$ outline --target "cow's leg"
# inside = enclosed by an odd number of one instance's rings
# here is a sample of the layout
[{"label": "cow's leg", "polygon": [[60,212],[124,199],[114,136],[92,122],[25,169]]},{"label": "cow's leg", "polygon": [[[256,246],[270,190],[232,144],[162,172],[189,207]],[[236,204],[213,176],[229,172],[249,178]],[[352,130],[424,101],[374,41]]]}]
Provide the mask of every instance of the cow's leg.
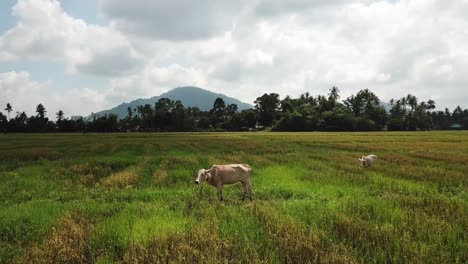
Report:
[{"label": "cow's leg", "polygon": [[222,194],[222,187],[223,187],[221,184],[217,186],[218,193],[218,197],[220,201],[223,201]]},{"label": "cow's leg", "polygon": [[247,189],[249,193],[250,202],[251,200],[252,202],[252,186],[250,180],[250,178],[246,184],[247,188]]},{"label": "cow's leg", "polygon": [[246,194],[248,189],[247,184],[246,182],[242,182],[243,188],[243,192],[242,201],[246,200],[245,199]]}]

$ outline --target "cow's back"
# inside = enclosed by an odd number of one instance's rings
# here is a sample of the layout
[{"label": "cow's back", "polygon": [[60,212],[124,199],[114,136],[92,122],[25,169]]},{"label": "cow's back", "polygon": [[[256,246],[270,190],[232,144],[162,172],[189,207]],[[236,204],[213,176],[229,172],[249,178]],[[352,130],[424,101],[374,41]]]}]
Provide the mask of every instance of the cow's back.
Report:
[{"label": "cow's back", "polygon": [[243,181],[249,178],[251,174],[251,169],[249,165],[243,164],[231,164],[227,165],[213,165],[213,167],[212,168],[216,170],[216,173],[220,180],[224,183],[234,183],[239,181]]},{"label": "cow's back", "polygon": [[369,155],[366,157],[367,165],[368,166],[372,166],[374,162],[375,163],[377,159],[377,156],[375,155]]}]

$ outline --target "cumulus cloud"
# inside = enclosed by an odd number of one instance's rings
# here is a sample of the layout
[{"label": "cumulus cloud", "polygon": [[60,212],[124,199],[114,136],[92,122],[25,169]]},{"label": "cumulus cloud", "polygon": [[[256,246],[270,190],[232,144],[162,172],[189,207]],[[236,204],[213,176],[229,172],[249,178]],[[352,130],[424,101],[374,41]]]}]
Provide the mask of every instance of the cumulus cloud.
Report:
[{"label": "cumulus cloud", "polygon": [[175,87],[193,85],[195,86],[206,87],[207,83],[205,79],[205,75],[203,71],[199,69],[190,67],[186,68],[176,64],[172,64],[165,67],[163,67],[150,63],[140,73],[120,78],[113,79],[110,84],[110,88],[106,93],[107,97],[106,98],[116,104],[127,100],[130,98],[131,100],[143,97],[151,97],[162,93],[170,89]]},{"label": "cumulus cloud", "polygon": [[135,51],[127,38],[119,32],[109,27],[85,24],[84,20],[73,18],[64,11],[57,0],[19,0],[13,8],[12,13],[17,19],[17,24],[0,37],[0,61],[9,61],[27,59],[41,59],[62,61],[66,63],[68,72],[82,72],[97,75],[111,76],[129,72],[142,62],[141,56]]},{"label": "cumulus cloud", "polygon": [[70,88],[62,92],[57,92],[52,81],[41,82],[32,80],[29,72],[23,71],[0,72],[0,89],[1,93],[0,100],[0,112],[7,113],[3,110],[8,102],[13,106],[13,112],[10,117],[16,116],[16,112],[25,112],[29,115],[34,115],[37,104],[42,103],[46,108],[48,117],[55,120],[55,113],[59,110],[63,110],[67,116],[76,115],[88,115],[89,113],[98,111],[105,107],[110,107],[105,97],[104,93],[94,89],[88,88]]},{"label": "cumulus cloud", "polygon": [[[98,8],[104,24],[92,25],[67,14],[56,0],[19,0],[13,10],[18,23],[0,37],[0,64],[25,59],[57,60],[64,61],[69,73],[103,76],[108,82],[106,89],[87,93],[98,100],[86,106],[90,109],[92,104],[112,105],[142,97],[154,96],[177,86],[196,85],[227,94],[251,103],[261,94],[269,92],[295,96],[307,91],[313,94],[325,94],[331,86],[339,86],[343,99],[361,89],[370,88],[384,100],[401,97],[411,92],[423,99],[434,98],[439,107],[462,105],[468,101],[466,68],[468,55],[468,1],[414,0],[305,0],[201,1],[99,0]],[[84,106],[84,101],[75,101]]]},{"label": "cumulus cloud", "polygon": [[[308,14],[312,14],[316,17],[324,18],[333,13],[333,9],[335,9],[341,5],[351,2],[346,0],[291,0],[287,1],[281,0],[261,0],[256,2],[256,6],[252,9],[255,15],[259,17],[269,18],[274,17],[288,15],[296,13],[301,13],[308,12]],[[368,1],[358,1],[361,2],[370,2]]]},{"label": "cumulus cloud", "polygon": [[84,87],[86,88],[74,88],[70,89],[63,94],[57,95],[52,95],[49,97],[53,100],[49,100],[50,104],[47,106],[54,110],[53,114],[54,113],[59,110],[63,110],[66,116],[79,115],[86,116],[93,112],[97,112],[101,110],[109,107],[113,107],[113,105],[109,103],[105,96],[105,94],[95,89]]},{"label": "cumulus cloud", "polygon": [[[201,83],[220,92],[225,92],[249,102],[264,92],[277,92],[283,95],[289,94],[295,96],[307,91],[313,94],[326,93],[332,85],[340,86],[344,98],[364,88],[371,88],[384,100],[403,96],[410,91],[423,99],[436,98],[440,106],[461,104],[468,99],[466,93],[461,95],[459,86],[468,84],[463,72],[467,49],[463,46],[467,41],[467,19],[459,9],[466,9],[466,2],[444,4],[439,1],[405,0],[401,1],[372,1],[368,0],[348,1],[251,1],[241,8],[244,12],[238,13],[235,26],[226,32],[204,39],[193,40],[189,43],[176,41],[154,42],[154,58],[164,58],[164,60],[153,59],[151,67],[164,69],[175,62],[181,69],[198,69],[191,75],[185,75],[184,82]],[[140,82],[154,83],[156,77],[145,70],[132,77]],[[173,82],[161,82],[153,88],[179,83],[180,78]],[[440,92],[445,89],[454,91],[456,95]],[[317,13],[325,12],[317,17]]]},{"label": "cumulus cloud", "polygon": [[196,1],[174,0],[169,1],[163,0],[138,0],[134,1],[116,0],[102,0],[99,5],[102,14],[110,20],[115,27],[129,34],[144,37],[155,39],[176,40],[184,40],[203,39],[231,30],[238,13],[242,10],[244,0],[235,1],[200,0]]},{"label": "cumulus cloud", "polygon": [[[31,80],[28,72],[22,72],[10,71],[6,72],[0,73],[0,90],[2,94],[0,97],[0,111],[2,111],[7,103],[12,103],[14,112],[18,111],[25,111],[32,113],[35,109],[35,105],[30,105],[34,100],[36,104],[42,102],[43,98],[40,93],[43,92],[47,85],[46,83],[42,83]],[[14,117],[14,113],[10,114]]]},{"label": "cumulus cloud", "polygon": [[[238,44],[238,52],[240,59],[248,50],[255,49],[265,50],[274,57],[273,64],[263,73],[256,71],[253,79],[247,79],[250,84],[256,83],[262,87],[280,87],[281,94],[291,94],[307,91],[324,93],[333,85],[339,85],[345,97],[364,88],[375,89],[384,100],[402,96],[409,91],[426,98],[439,95],[439,105],[448,105],[463,104],[468,98],[468,93],[460,93],[460,84],[468,84],[463,78],[463,62],[468,50],[463,45],[468,39],[468,16],[462,14],[463,10],[467,11],[467,1],[453,1],[449,3],[438,1],[404,0],[400,1],[303,1],[298,0],[289,5],[284,1],[267,1],[256,6],[253,17],[247,21],[257,21],[252,25],[238,26],[237,30],[231,34]],[[326,11],[327,17],[320,22],[310,18],[315,16],[317,10]],[[229,61],[224,66],[233,70],[221,73],[238,71],[243,66],[233,67]],[[450,90],[455,92],[451,98],[441,90]],[[239,59],[240,64],[245,66],[249,60]],[[298,85],[294,90],[290,84]],[[264,10],[270,10],[267,17]],[[395,94],[399,90],[404,94]]]}]

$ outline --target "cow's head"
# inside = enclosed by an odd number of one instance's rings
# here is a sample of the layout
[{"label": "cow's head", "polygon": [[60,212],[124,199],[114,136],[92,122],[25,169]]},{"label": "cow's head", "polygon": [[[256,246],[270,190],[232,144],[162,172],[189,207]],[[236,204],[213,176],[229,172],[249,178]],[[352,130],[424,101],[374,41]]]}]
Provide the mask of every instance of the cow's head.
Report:
[{"label": "cow's head", "polygon": [[362,158],[357,158],[360,160],[361,164],[361,166],[367,166],[367,162],[364,156],[360,157]]},{"label": "cow's head", "polygon": [[198,184],[202,183],[208,179],[210,175],[210,171],[209,170],[201,169],[198,171],[198,175],[196,180],[195,181],[196,184]]}]

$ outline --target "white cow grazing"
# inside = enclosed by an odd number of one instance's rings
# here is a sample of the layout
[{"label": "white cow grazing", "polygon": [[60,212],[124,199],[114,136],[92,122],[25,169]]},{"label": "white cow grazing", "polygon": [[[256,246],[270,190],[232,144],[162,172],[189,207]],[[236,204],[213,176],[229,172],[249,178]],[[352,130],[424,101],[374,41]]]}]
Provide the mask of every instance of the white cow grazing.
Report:
[{"label": "white cow grazing", "polygon": [[367,167],[371,167],[376,161],[377,160],[377,156],[375,155],[369,155],[367,156],[362,156],[361,158],[357,158],[360,160],[361,164],[361,166]]},{"label": "white cow grazing", "polygon": [[250,166],[246,164],[231,164],[227,165],[213,165],[209,170],[203,169],[198,170],[198,176],[194,183],[200,184],[206,181],[211,185],[217,188],[219,200],[223,201],[222,194],[222,189],[224,184],[229,184],[242,183],[244,190],[242,200],[244,200],[247,192],[249,192],[250,196],[250,201],[252,201],[252,188],[250,179],[251,177],[252,170]]}]

